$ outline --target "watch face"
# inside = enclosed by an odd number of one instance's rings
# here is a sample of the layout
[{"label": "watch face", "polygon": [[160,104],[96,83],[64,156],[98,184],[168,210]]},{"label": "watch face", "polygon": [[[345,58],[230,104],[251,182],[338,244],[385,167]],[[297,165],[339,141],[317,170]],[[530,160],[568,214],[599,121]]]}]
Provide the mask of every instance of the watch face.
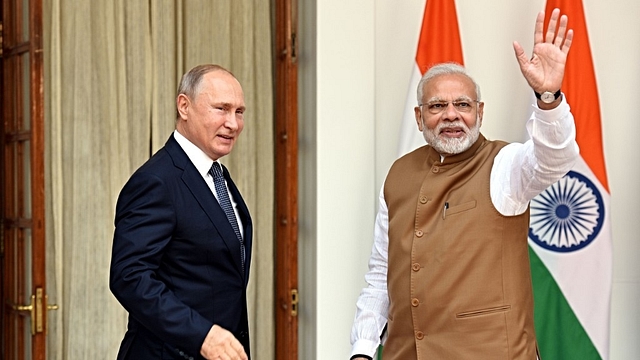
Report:
[{"label": "watch face", "polygon": [[551,102],[555,101],[555,97],[553,93],[547,91],[543,93],[542,93],[540,97],[541,101],[542,101],[545,103],[553,103]]}]

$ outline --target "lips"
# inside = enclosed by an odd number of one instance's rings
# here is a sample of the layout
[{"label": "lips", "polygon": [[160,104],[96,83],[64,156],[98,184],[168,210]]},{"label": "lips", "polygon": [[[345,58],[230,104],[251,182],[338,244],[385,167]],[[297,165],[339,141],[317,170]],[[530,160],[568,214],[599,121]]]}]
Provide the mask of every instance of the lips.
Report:
[{"label": "lips", "polygon": [[451,137],[457,137],[462,136],[466,133],[464,129],[460,127],[449,127],[441,129],[440,130],[439,134]]},{"label": "lips", "polygon": [[218,134],[217,136],[222,138],[226,140],[233,140],[234,138],[234,136],[232,135]]}]

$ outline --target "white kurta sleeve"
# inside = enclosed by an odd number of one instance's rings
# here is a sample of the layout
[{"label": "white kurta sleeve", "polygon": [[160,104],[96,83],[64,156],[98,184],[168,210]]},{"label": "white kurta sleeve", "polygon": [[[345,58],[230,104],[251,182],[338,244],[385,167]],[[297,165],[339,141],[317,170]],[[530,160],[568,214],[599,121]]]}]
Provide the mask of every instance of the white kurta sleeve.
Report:
[{"label": "white kurta sleeve", "polygon": [[382,189],[379,198],[379,208],[375,223],[374,234],[374,241],[369,262],[369,270],[364,277],[368,285],[362,291],[356,303],[356,312],[351,333],[352,355],[359,354],[373,357],[380,343],[381,334],[387,322],[389,302],[387,287],[388,249],[388,211]]},{"label": "white kurta sleeve", "polygon": [[494,206],[504,215],[515,215],[522,214],[527,208],[529,201],[539,194],[549,186],[563,177],[574,165],[579,156],[579,148],[576,141],[576,132],[574,119],[569,106],[563,96],[563,100],[559,106],[551,110],[541,110],[534,104],[532,114],[527,123],[527,129],[530,139],[523,144],[519,143],[513,143],[506,146],[500,151],[494,160],[491,175],[491,196]]}]

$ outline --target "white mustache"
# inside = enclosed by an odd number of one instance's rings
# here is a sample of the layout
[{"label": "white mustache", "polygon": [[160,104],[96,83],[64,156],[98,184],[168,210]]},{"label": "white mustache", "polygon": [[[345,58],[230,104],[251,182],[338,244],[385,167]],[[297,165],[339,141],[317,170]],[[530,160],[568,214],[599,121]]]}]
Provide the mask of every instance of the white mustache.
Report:
[{"label": "white mustache", "polygon": [[447,129],[460,129],[467,133],[469,132],[469,128],[464,123],[460,121],[455,121],[457,122],[446,124],[441,124],[436,128],[436,132],[439,133]]}]

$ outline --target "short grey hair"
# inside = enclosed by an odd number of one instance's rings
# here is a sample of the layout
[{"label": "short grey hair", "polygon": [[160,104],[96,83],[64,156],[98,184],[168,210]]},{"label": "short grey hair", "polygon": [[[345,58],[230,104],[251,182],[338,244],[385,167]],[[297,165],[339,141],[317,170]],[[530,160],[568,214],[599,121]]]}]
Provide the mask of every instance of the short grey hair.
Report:
[{"label": "short grey hair", "polygon": [[442,75],[450,75],[457,74],[465,76],[472,81],[475,87],[477,99],[475,100],[481,101],[481,96],[480,87],[463,66],[457,63],[452,62],[448,62],[435,65],[429,69],[422,77],[418,85],[417,90],[417,100],[419,105],[423,100],[423,93],[425,85],[436,77]]},{"label": "short grey hair", "polygon": [[[219,65],[213,64],[204,64],[196,66],[183,75],[179,84],[177,91],[177,95],[184,94],[190,99],[194,99],[199,92],[204,75],[210,72],[217,71],[222,71],[229,74],[235,78],[235,77],[230,71]],[[179,119],[179,114],[176,108],[176,115]]]}]

